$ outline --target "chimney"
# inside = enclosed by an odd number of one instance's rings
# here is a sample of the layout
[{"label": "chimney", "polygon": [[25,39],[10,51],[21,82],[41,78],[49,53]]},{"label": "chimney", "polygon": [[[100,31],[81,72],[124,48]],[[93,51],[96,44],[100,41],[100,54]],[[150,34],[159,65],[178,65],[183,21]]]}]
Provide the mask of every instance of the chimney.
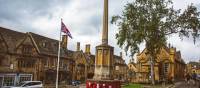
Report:
[{"label": "chimney", "polygon": [[171,48],[171,44],[169,42],[168,47],[169,48]]},{"label": "chimney", "polygon": [[90,44],[86,44],[85,50],[85,54],[86,53],[90,54]]},{"label": "chimney", "polygon": [[120,57],[123,58],[122,52],[120,52]]},{"label": "chimney", "polygon": [[77,42],[77,51],[80,51],[80,42]]},{"label": "chimney", "polygon": [[62,35],[62,37],[61,46],[66,49],[67,49],[68,40],[68,36],[66,35]]}]

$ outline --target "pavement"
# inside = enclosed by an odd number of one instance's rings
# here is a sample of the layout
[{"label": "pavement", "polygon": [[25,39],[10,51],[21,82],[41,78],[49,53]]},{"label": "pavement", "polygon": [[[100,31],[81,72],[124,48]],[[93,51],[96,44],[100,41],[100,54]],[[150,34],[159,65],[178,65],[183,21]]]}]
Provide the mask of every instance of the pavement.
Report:
[{"label": "pavement", "polygon": [[[175,84],[171,84],[161,85],[163,84],[153,86],[151,85],[143,85],[142,88],[200,88],[200,82],[196,82],[196,83],[195,85],[193,80],[188,81],[190,82],[180,81],[173,83]],[[79,88],[86,88],[85,84],[82,84],[77,87]]]},{"label": "pavement", "polygon": [[158,84],[156,85],[142,85],[142,88],[171,88],[175,85],[171,84],[162,85],[164,84]]},{"label": "pavement", "polygon": [[188,81],[190,82],[182,81],[176,82],[173,87],[170,88],[200,88],[200,82],[198,82],[197,80],[196,85],[193,80]]},{"label": "pavement", "polygon": [[86,88],[86,85],[84,84],[82,84],[78,87],[81,88]]}]

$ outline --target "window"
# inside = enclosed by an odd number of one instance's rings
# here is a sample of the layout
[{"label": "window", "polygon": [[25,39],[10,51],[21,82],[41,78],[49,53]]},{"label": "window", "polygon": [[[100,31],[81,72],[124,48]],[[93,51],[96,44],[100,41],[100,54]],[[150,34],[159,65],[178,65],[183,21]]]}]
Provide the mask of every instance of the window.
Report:
[{"label": "window", "polygon": [[56,65],[56,59],[54,58],[51,59],[52,67],[55,67]]},{"label": "window", "polygon": [[142,64],[140,63],[139,63],[139,68],[140,72],[142,68]]},{"label": "window", "polygon": [[48,59],[44,59],[44,65],[45,67],[49,67],[49,59],[47,58]]},{"label": "window", "polygon": [[64,62],[63,64],[63,60],[60,60],[59,65],[60,68],[63,68]]},{"label": "window", "polygon": [[48,44],[49,45],[47,41],[42,41],[40,44],[40,46],[44,48],[48,48]]},{"label": "window", "polygon": [[32,50],[32,46],[30,45],[24,45],[23,48],[22,53],[27,54],[31,54]]},{"label": "window", "polygon": [[4,81],[3,86],[13,86],[14,84],[15,77],[13,76],[4,76]]},{"label": "window", "polygon": [[22,67],[26,68],[26,67],[30,68],[34,67],[35,61],[33,60],[19,60],[18,63],[18,67]]},{"label": "window", "polygon": [[152,67],[148,66],[148,72],[151,73],[151,68]]},{"label": "window", "polygon": [[20,77],[20,82],[27,81],[31,81],[31,77]]},{"label": "window", "polygon": [[0,66],[2,66],[3,65],[2,60],[2,58],[0,58]]},{"label": "window", "polygon": [[32,75],[30,74],[23,74],[25,75],[20,75],[19,83],[20,82],[27,81],[31,81],[32,79]]},{"label": "window", "polygon": [[6,50],[5,44],[2,43],[4,42],[0,40],[0,49],[1,47],[0,52],[5,52]]},{"label": "window", "polygon": [[0,56],[0,66],[10,66],[10,64],[9,60],[4,57],[5,56]]},{"label": "window", "polygon": [[46,46],[46,42],[43,42],[42,45],[45,49]]},{"label": "window", "polygon": [[169,64],[168,63],[164,63],[164,74],[166,78],[168,74],[168,70]]}]

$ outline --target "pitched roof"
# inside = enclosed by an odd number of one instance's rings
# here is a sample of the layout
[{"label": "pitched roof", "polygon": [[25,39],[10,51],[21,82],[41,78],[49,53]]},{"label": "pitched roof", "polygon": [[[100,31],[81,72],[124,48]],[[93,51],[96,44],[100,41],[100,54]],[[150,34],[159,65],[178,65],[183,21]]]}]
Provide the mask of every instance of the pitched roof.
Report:
[{"label": "pitched roof", "polygon": [[21,32],[14,31],[6,28],[0,27],[0,33],[4,39],[6,43],[8,46],[8,52],[13,53],[14,53],[15,50],[17,46],[17,44],[22,42],[26,36],[26,34]]},{"label": "pitched roof", "polygon": [[200,62],[196,62],[190,61],[192,62],[187,63],[193,66],[196,66],[196,68],[200,69]]},{"label": "pitched roof", "polygon": [[[6,28],[0,27],[0,35],[2,36],[6,43],[8,47],[8,52],[13,53],[15,53],[15,49],[17,48],[17,45],[21,43],[27,36],[31,36],[32,40],[36,45],[40,52],[39,53],[39,54],[52,55],[57,56],[58,50],[58,40],[53,39],[40,35],[30,32],[27,33],[19,32],[12,30]],[[74,52],[74,51],[69,50],[61,48],[61,52],[60,52],[61,57],[72,57]]]},{"label": "pitched roof", "polygon": [[[30,33],[33,38],[33,40],[36,44],[40,52],[40,54],[51,55],[57,56],[58,52],[58,48],[59,42],[58,40],[53,39],[40,35],[30,32]],[[74,51],[69,50],[62,48],[61,47],[60,56],[63,57],[72,57],[74,52]]]}]

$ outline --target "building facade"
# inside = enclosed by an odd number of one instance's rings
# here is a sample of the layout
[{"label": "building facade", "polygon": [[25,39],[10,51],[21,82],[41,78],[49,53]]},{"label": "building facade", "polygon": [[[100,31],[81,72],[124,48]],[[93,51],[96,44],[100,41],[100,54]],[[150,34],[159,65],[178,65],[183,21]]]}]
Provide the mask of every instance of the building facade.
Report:
[{"label": "building facade", "polygon": [[191,76],[194,72],[195,73],[199,75],[200,75],[200,62],[193,62],[195,61],[187,63],[187,74],[188,72]]},{"label": "building facade", "polygon": [[[58,47],[59,43],[58,40],[53,39],[33,33],[29,32],[25,33],[15,31],[5,28],[0,27],[0,86],[12,86],[17,84],[23,81],[38,80],[42,81],[44,85],[53,84],[55,84],[56,78],[57,55],[58,51]],[[65,35],[62,36],[61,47],[60,61],[59,74],[59,84],[70,84],[72,80],[79,80],[84,82],[87,79],[92,79],[94,75],[95,61],[95,55],[92,55],[90,51],[90,46],[88,43],[85,47],[85,52],[83,52],[80,48],[80,43],[77,43],[77,50],[75,51],[69,50],[67,46],[68,44],[68,37]],[[122,76],[124,74],[122,70],[124,70],[126,66],[125,61],[119,56],[115,56],[116,64],[119,68],[120,72],[118,70],[118,75]]]},{"label": "building facade", "polygon": [[[170,46],[168,47],[163,47],[160,52],[161,53],[157,54],[157,57],[154,62],[154,73],[155,81],[158,82],[172,82],[176,80],[179,80],[184,79],[184,75],[186,66],[185,63],[182,58],[181,55],[180,51],[177,51],[176,48],[170,47]],[[147,53],[146,55],[146,50],[145,48],[142,52],[137,55],[137,62],[136,69],[137,67],[136,77],[135,81],[137,82],[148,83],[150,82],[151,74],[150,75],[151,70],[150,63],[150,57]]]},{"label": "building facade", "polygon": [[120,56],[118,56],[114,55],[114,68],[115,66],[114,73],[114,78],[120,80],[127,80],[127,75],[128,67],[125,62],[125,61],[122,56],[122,52],[120,52]]},{"label": "building facade", "polygon": [[133,83],[136,82],[137,82],[136,79],[136,74],[138,71],[136,67],[137,64],[135,63],[133,58],[131,59],[130,60],[128,64],[128,72],[127,73],[128,81]]},{"label": "building facade", "polygon": [[[12,86],[22,81],[39,80],[46,84],[50,84],[55,82],[56,73],[57,57],[58,45],[58,41],[53,39],[48,38],[40,35],[28,32],[29,33],[23,33],[14,31],[4,28],[0,28],[0,41],[1,39],[0,45],[1,49],[0,56],[0,80],[1,86]],[[68,50],[63,46],[61,49],[60,65],[59,72],[59,82],[62,83],[67,83],[71,78],[74,61],[72,60],[73,53]],[[63,40],[65,36],[63,36]]]}]

